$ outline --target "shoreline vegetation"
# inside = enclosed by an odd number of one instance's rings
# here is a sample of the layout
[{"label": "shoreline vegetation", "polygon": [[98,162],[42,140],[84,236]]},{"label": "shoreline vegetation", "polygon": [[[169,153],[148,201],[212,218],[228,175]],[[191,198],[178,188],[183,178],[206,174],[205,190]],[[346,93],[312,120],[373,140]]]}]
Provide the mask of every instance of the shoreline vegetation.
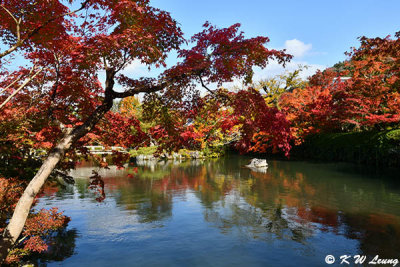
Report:
[{"label": "shoreline vegetation", "polygon": [[207,153],[207,151],[201,150],[195,150],[181,149],[176,152],[172,152],[168,153],[165,152],[161,153],[158,152],[158,146],[151,146],[149,147],[141,147],[137,149],[133,149],[129,150],[130,161],[142,161],[171,160],[175,160],[196,159],[219,158],[225,155],[224,151],[222,150],[219,152]]},{"label": "shoreline vegetation", "polygon": [[387,167],[400,168],[400,128],[394,130],[359,132],[337,133],[317,134],[308,136],[302,144],[293,148],[292,153],[293,159],[309,159],[330,162],[347,162],[362,165],[381,167]]},{"label": "shoreline vegetation", "polygon": [[[400,168],[400,129],[390,130],[362,132],[332,133],[315,134],[307,137],[301,145],[293,146],[290,159],[281,154],[276,155],[268,153],[247,153],[246,156],[260,157],[268,159],[299,160],[315,160],[325,162],[343,162],[352,163],[360,165],[382,167]],[[136,150],[129,151],[131,161],[162,160],[182,159],[180,160],[218,158],[223,157],[227,153],[236,153],[238,152],[228,147],[224,149],[220,149],[220,153],[216,153],[208,154],[203,151],[181,149],[177,152],[157,154],[157,146],[143,147]]]}]

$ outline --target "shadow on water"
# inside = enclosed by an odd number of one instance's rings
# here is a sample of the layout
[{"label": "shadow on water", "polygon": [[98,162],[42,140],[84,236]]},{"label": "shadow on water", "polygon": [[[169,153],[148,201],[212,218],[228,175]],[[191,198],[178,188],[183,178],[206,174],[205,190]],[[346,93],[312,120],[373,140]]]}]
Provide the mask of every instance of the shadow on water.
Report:
[{"label": "shadow on water", "polygon": [[78,234],[76,229],[70,229],[68,230],[65,229],[58,231],[51,236],[46,240],[48,245],[48,250],[40,254],[36,254],[30,259],[35,265],[40,266],[46,266],[48,262],[60,262],[70,257],[74,254],[75,250],[75,244],[77,237],[78,239]]}]

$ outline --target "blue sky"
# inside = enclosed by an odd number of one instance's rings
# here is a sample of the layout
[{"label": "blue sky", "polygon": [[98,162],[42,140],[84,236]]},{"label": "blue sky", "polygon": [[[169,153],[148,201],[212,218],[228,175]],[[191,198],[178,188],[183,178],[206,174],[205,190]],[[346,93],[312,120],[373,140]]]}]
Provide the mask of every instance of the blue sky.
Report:
[{"label": "blue sky", "polygon": [[[299,64],[311,66],[301,74],[303,78],[310,76],[318,69],[323,69],[345,59],[344,52],[359,44],[357,37],[364,35],[370,37],[383,37],[391,35],[400,30],[400,0],[334,0],[301,0],[283,0],[279,1],[257,0],[240,1],[236,0],[151,0],[151,5],[170,12],[180,25],[187,38],[200,31],[205,21],[209,21],[213,24],[220,27],[226,27],[236,23],[241,23],[241,29],[247,37],[261,36],[268,36],[271,40],[267,47],[277,49],[286,48],[288,52],[296,56],[285,70],[295,70]],[[133,78],[145,76],[157,76],[163,69],[153,69],[149,72],[146,67],[135,61],[123,72]],[[264,70],[256,69],[254,81],[279,74],[286,71],[274,61]],[[176,64],[176,53],[172,53],[167,62],[169,66]],[[100,72],[100,79],[104,81],[104,75]]]},{"label": "blue sky", "polygon": [[[152,0],[151,5],[170,12],[172,16],[179,22],[186,38],[200,31],[203,24],[206,20],[220,27],[225,27],[238,22],[242,25],[242,29],[247,37],[251,37],[259,35],[268,36],[271,40],[268,47],[275,48],[287,48],[289,52],[295,54],[293,61],[288,68],[293,69],[300,63],[312,66],[305,75],[311,74],[318,68],[323,68],[345,59],[344,52],[349,50],[353,46],[358,46],[357,37],[364,35],[370,37],[393,35],[396,31],[400,31],[400,1],[390,0],[335,1],[311,0],[298,1],[292,0],[271,1],[253,0],[246,1],[230,0],[209,0],[195,1],[173,0]],[[284,71],[273,63],[266,71],[258,71],[255,78],[264,78]],[[171,57],[168,63],[173,64],[175,60]],[[137,65],[130,70],[138,71]]]},{"label": "blue sky", "polygon": [[173,0],[152,0],[152,5],[167,11],[178,21],[187,37],[201,30],[201,25],[207,20],[218,26],[225,27],[238,22],[242,24],[242,28],[247,36],[265,35],[271,38],[270,47],[283,47],[286,40],[296,39],[308,44],[312,44],[312,53],[304,57],[316,64],[331,65],[345,58],[343,54],[350,47],[358,44],[357,37],[364,35],[369,37],[384,36],[400,31],[400,1],[389,0],[373,1],[369,0],[355,1],[342,1],[306,0],[302,1],[294,0],[269,1],[257,0],[242,1],[234,0],[209,0],[195,1]]}]

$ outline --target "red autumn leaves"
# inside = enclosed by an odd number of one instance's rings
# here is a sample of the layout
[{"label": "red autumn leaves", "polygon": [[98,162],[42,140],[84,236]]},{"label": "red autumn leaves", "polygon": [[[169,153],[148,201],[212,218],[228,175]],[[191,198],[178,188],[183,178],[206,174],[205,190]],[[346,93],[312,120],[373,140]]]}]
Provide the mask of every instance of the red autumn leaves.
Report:
[{"label": "red autumn leaves", "polygon": [[349,60],[344,63],[344,69],[339,72],[329,69],[322,72],[317,72],[310,80],[308,86],[296,89],[292,92],[284,94],[280,99],[279,106],[292,124],[292,129],[297,137],[302,138],[310,133],[370,130],[374,129],[381,130],[387,127],[396,127],[400,120],[400,82],[399,78],[400,70],[400,33],[397,33],[394,39],[388,38],[360,38],[361,44],[359,48],[355,48],[348,54]]}]

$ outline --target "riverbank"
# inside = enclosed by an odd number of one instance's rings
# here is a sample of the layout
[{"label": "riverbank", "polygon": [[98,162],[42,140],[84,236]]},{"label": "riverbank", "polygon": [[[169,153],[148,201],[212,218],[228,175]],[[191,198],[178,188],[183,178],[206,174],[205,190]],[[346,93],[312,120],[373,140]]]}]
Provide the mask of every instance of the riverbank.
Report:
[{"label": "riverbank", "polygon": [[305,141],[299,146],[293,147],[291,155],[291,159],[308,159],[328,161],[338,161],[349,162],[366,165],[394,167],[396,168],[400,167],[400,129],[393,130],[366,132],[340,133],[320,134],[307,137]]},{"label": "riverbank", "polygon": [[[317,134],[308,136],[301,145],[293,147],[290,156],[290,160],[314,160],[332,162],[346,162],[378,167],[389,167],[400,168],[400,128],[394,130],[362,132]],[[226,153],[215,153],[211,156],[201,151],[193,151],[181,149],[178,153],[162,154],[156,157],[154,155],[158,147],[154,146],[152,147],[144,147],[130,151],[131,159],[143,160],[180,159],[196,159],[213,158],[222,156]],[[260,157],[287,160],[286,156],[279,154],[271,154],[261,155],[258,153],[248,153],[247,156],[252,157]],[[226,148],[227,154],[237,154],[237,150]]]},{"label": "riverbank", "polygon": [[149,161],[160,160],[173,160],[180,159],[178,160],[193,159],[219,158],[225,154],[223,150],[218,151],[218,153],[213,151],[211,153],[206,150],[199,151],[201,150],[195,150],[181,149],[176,152],[167,153],[165,152],[157,154],[158,146],[151,146],[149,147],[141,147],[137,149],[131,149],[129,152],[132,161],[146,161],[151,160]]}]

